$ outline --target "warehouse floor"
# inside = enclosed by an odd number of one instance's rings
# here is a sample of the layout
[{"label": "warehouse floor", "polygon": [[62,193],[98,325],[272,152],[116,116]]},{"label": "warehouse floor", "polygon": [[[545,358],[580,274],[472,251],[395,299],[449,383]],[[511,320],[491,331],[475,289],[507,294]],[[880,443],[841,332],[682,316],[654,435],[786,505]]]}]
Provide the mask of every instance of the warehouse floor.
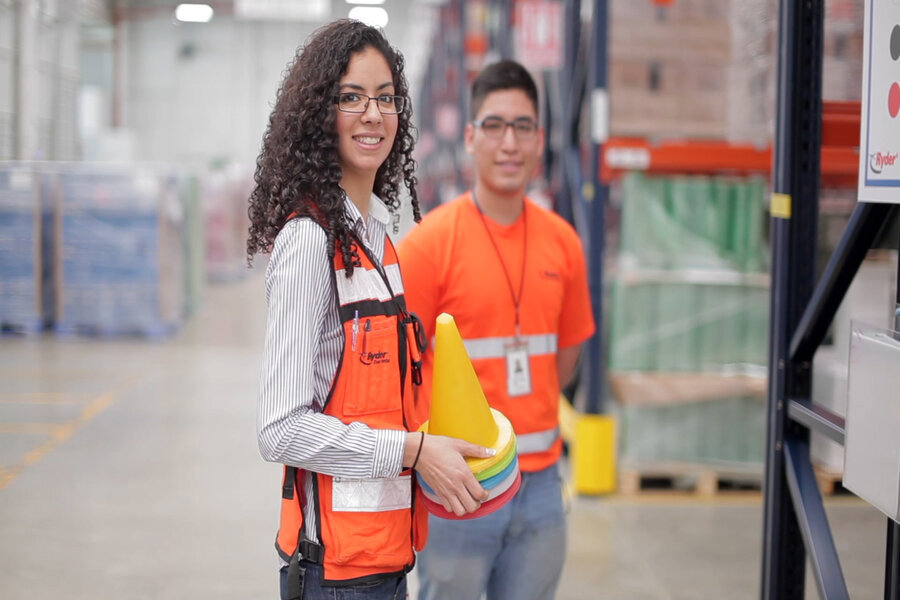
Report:
[{"label": "warehouse floor", "polygon": [[[0,597],[5,600],[216,599],[252,600],[277,598],[276,565],[273,543],[277,517],[280,469],[259,459],[255,437],[255,401],[265,317],[262,280],[258,270],[242,281],[207,287],[203,308],[174,337],[150,342],[46,337],[0,339],[0,581]],[[703,497],[670,492],[632,497],[575,498],[571,501],[568,557],[558,599],[703,600],[759,597],[762,509],[759,491]],[[882,597],[885,518],[854,496],[831,496],[826,503],[851,598],[868,599]],[[807,598],[818,598],[813,580],[807,574]]]}]

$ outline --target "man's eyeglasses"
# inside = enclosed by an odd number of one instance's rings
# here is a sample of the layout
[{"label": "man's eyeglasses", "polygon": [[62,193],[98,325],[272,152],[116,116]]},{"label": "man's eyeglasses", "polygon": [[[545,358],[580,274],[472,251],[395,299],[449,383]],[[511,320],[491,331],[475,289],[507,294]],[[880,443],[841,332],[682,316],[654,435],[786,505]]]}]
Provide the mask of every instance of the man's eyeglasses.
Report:
[{"label": "man's eyeglasses", "polygon": [[487,137],[495,139],[502,138],[505,134],[507,126],[512,128],[516,137],[521,140],[529,140],[535,137],[538,131],[538,125],[533,119],[526,117],[518,118],[512,121],[506,121],[500,117],[496,116],[489,116],[480,120],[474,121],[473,125],[481,129]]},{"label": "man's eyeglasses", "polygon": [[382,115],[390,115],[402,113],[404,109],[406,100],[403,96],[389,95],[386,94],[373,97],[354,92],[346,92],[336,95],[335,100],[340,111],[351,113],[363,113],[367,111],[370,100],[375,100],[378,108]]}]

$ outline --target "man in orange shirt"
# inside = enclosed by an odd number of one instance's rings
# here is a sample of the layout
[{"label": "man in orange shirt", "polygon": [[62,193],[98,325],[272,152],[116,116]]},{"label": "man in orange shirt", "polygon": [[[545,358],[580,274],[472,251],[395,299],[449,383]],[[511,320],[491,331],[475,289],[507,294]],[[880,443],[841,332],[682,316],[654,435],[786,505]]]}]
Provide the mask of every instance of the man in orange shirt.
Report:
[{"label": "man in orange shirt", "polygon": [[[454,317],[489,403],[510,418],[516,433],[522,484],[516,496],[496,512],[477,519],[458,521],[430,517],[430,540],[419,561],[420,600],[479,600],[486,591],[488,600],[553,598],[565,556],[565,521],[558,461],[562,447],[558,425],[558,400],[561,388],[573,375],[582,343],[594,333],[584,255],[577,234],[565,220],[530,201],[524,194],[544,148],[544,133],[538,122],[538,96],[534,80],[520,64],[505,60],[485,68],[473,82],[471,96],[472,121],[465,128],[465,147],[474,158],[475,183],[472,190],[430,212],[399,245],[398,252],[405,279],[407,305],[423,320],[429,340],[433,337],[436,316],[445,311]],[[428,409],[433,355],[430,351],[424,356],[424,385],[419,388],[419,406]]]}]

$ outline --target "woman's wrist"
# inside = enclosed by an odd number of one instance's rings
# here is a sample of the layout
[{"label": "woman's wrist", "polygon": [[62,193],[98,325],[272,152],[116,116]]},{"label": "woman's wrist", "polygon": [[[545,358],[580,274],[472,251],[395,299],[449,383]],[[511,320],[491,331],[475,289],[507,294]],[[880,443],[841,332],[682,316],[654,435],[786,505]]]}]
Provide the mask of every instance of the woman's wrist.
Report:
[{"label": "woman's wrist", "polygon": [[407,432],[406,437],[402,464],[404,469],[409,469],[413,468],[417,461],[417,456],[420,455],[423,438],[423,432]]}]

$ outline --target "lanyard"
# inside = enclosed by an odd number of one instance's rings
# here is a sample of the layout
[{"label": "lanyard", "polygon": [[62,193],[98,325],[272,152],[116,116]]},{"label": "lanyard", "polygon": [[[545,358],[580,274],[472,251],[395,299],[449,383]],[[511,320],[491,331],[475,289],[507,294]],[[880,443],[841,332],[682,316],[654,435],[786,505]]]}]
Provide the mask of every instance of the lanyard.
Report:
[{"label": "lanyard", "polygon": [[522,248],[522,264],[520,282],[518,293],[514,292],[513,285],[501,253],[493,236],[489,228],[483,212],[478,202],[473,188],[471,193],[473,200],[485,229],[497,256],[503,270],[511,297],[513,301],[515,312],[515,328],[516,336],[520,337],[520,305],[523,292],[527,251],[527,207],[523,201],[522,213],[523,225]]}]

